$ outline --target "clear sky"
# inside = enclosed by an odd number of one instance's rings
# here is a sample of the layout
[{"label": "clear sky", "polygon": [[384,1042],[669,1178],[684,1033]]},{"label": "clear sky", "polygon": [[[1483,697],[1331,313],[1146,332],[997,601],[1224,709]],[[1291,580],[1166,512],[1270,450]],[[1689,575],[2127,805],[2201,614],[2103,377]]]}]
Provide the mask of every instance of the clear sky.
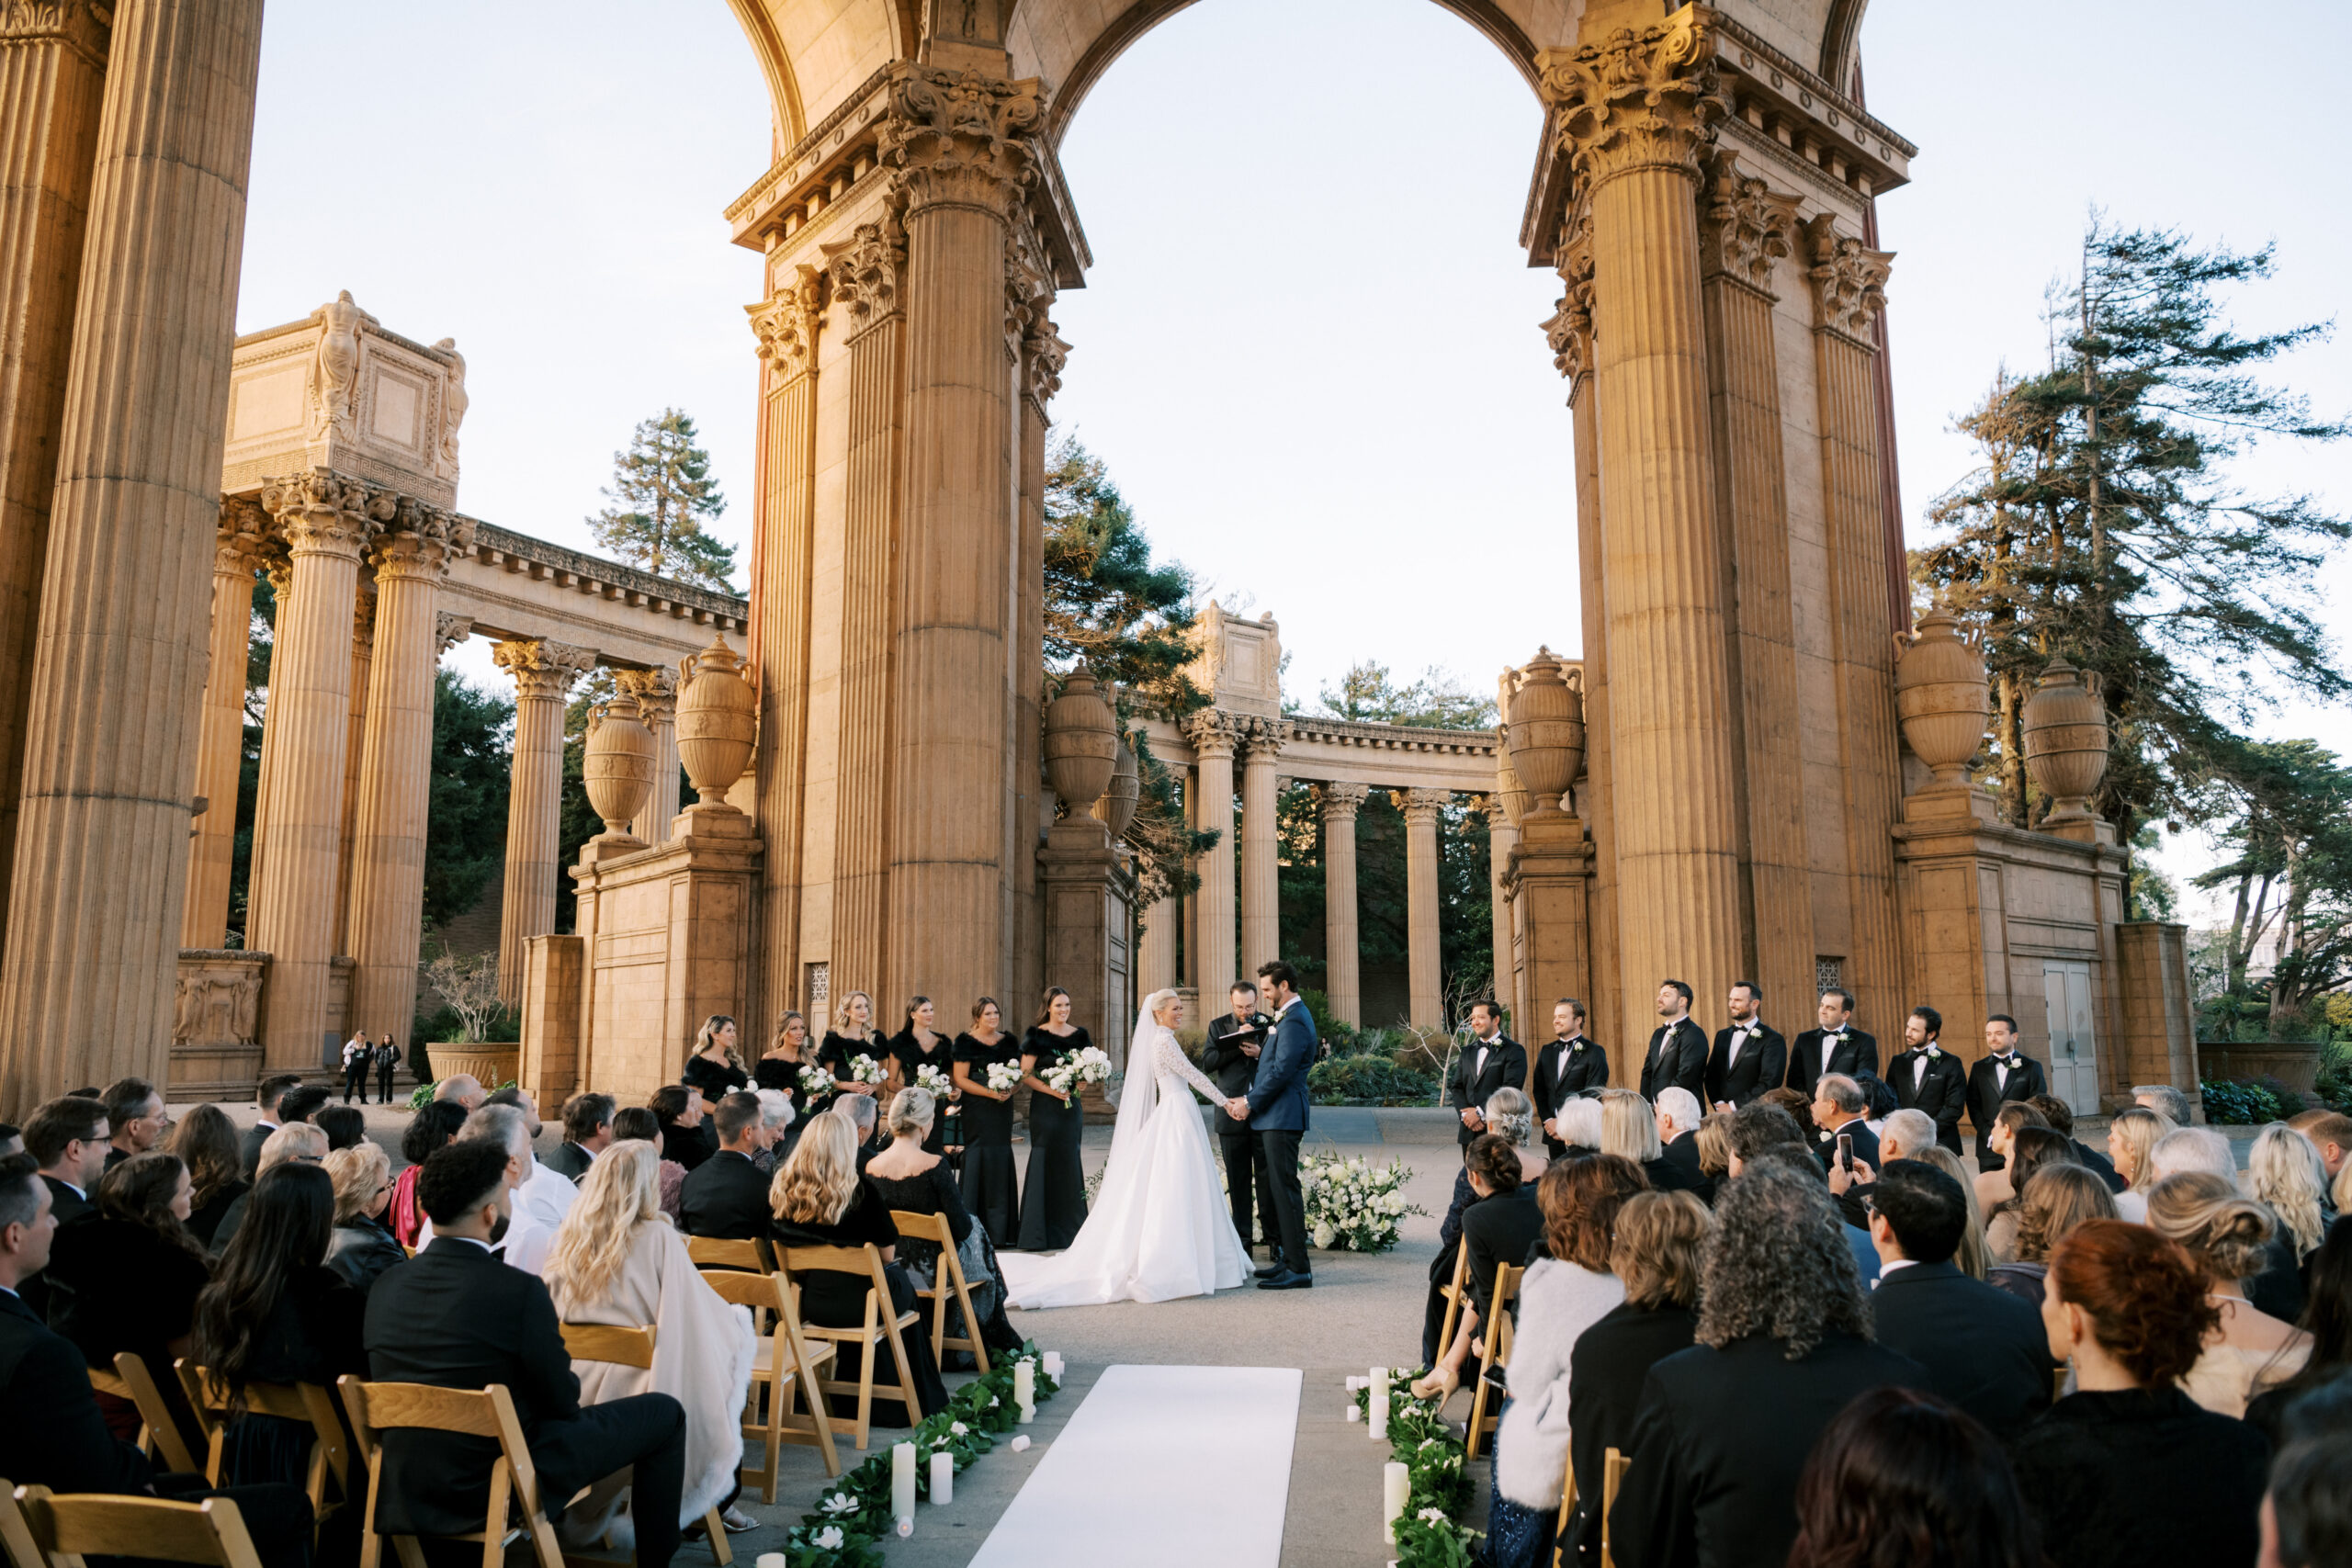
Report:
[{"label": "clear sky", "polygon": [[[1162,552],[1185,561],[1211,592],[1280,618],[1293,693],[1310,698],[1355,659],[1377,658],[1405,674],[1439,664],[1479,689],[1537,646],[1580,647],[1568,420],[1540,332],[1559,285],[1526,265],[1516,234],[1540,121],[1530,90],[1490,43],[1429,0],[1204,0],[1151,31],[1095,85],[1061,151],[1096,266],[1055,312],[1074,350],[1055,413],[1105,458]],[[454,334],[470,365],[460,506],[503,525],[579,546],[633,423],[674,404],[697,419],[732,507],[719,532],[748,545],[755,375],[742,308],[758,292],[757,257],[728,245],[721,209],[766,167],[765,86],[723,0],[415,0],[399,8],[272,0],[267,21],[239,326],[248,331],[300,317],[344,288],[390,329],[425,341]],[[2030,368],[2043,359],[2042,290],[2074,259],[2091,203],[2126,224],[2177,224],[2203,238],[2279,245],[2279,275],[2243,312],[2255,326],[2335,316],[2351,238],[2329,97],[2276,66],[2215,78],[2213,59],[2332,58],[2352,41],[2352,9],[2328,0],[2275,0],[2243,36],[2217,6],[2154,0],[2129,8],[1879,0],[1861,39],[1871,110],[1920,146],[1912,185],[1882,202],[1905,515],[1916,540],[1927,503],[1971,463],[1950,424],[2005,363]],[[2352,452],[2263,455],[2243,476],[2250,490],[2307,489],[2352,512]],[[2282,373],[2326,410],[2352,408],[2352,346],[2341,339],[2301,354]],[[2352,716],[2288,710],[2270,728],[2352,750]],[[2352,564],[2336,567],[2327,589],[2352,597]]]}]

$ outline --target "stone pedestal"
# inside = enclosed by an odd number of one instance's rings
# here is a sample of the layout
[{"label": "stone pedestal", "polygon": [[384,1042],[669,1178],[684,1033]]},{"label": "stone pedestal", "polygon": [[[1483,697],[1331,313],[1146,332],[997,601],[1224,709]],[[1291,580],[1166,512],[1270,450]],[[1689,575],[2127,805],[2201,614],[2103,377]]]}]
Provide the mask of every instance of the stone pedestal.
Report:
[{"label": "stone pedestal", "polygon": [[1056,822],[1037,853],[1038,883],[1044,904],[1044,969],[1049,982],[1070,992],[1073,1019],[1083,1022],[1114,1061],[1122,1065],[1136,1006],[1127,983],[1132,969],[1128,954],[1129,908],[1115,851],[1105,825],[1091,815],[1074,814]]},{"label": "stone pedestal", "polygon": [[2200,1073],[2195,1031],[2194,1005],[2186,949],[2186,926],[2165,922],[2143,921],[2120,925],[2115,932],[2122,1015],[2120,1080],[2124,1091],[2140,1083],[2168,1083],[2196,1099]]},{"label": "stone pedestal", "polygon": [[577,935],[549,933],[526,940],[518,1082],[544,1108],[556,1108],[579,1089],[581,1079],[581,1032],[584,975],[584,942]]},{"label": "stone pedestal", "polygon": [[250,1098],[262,1073],[263,1050],[259,1038],[260,1006],[272,956],[266,952],[192,948],[180,951],[177,966],[175,1017],[166,1083],[167,1098],[175,1102],[219,1100],[241,1101]]},{"label": "stone pedestal", "polygon": [[1532,1035],[1549,1025],[1552,1005],[1562,998],[1589,998],[1591,981],[1589,895],[1593,852],[1580,820],[1564,811],[1533,812],[1521,820],[1516,841],[1498,876],[1513,926],[1513,967],[1517,975],[1518,1031]]}]

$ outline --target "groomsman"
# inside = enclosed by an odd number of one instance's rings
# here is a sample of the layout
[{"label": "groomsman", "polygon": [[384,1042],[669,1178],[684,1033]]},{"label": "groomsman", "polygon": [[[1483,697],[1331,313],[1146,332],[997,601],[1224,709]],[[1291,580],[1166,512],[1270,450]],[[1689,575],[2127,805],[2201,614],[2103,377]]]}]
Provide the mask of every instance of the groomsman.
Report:
[{"label": "groomsman", "polygon": [[1939,1042],[1941,1021],[1938,1010],[1923,1005],[1914,1009],[1905,1022],[1905,1049],[1892,1059],[1886,1079],[1897,1098],[1899,1109],[1917,1109],[1935,1120],[1938,1144],[1958,1155],[1962,1147],[1957,1128],[1968,1097],[1966,1077],[1957,1059],[1942,1050]]},{"label": "groomsman", "polygon": [[1976,1060],[1969,1073],[1966,1104],[1969,1119],[1976,1130],[1976,1156],[1980,1172],[2002,1169],[2006,1159],[1990,1148],[1990,1134],[1996,1117],[2005,1103],[2028,1100],[2046,1091],[2046,1079],[2041,1065],[2018,1049],[2018,1032],[2015,1019],[2003,1013],[1988,1017],[1984,1032],[1988,1055]]},{"label": "groomsman", "polygon": [[1583,1034],[1587,1013],[1583,1003],[1576,998],[1561,998],[1552,1012],[1556,1039],[1541,1047],[1532,1071],[1530,1091],[1549,1152],[1554,1159],[1565,1156],[1566,1145],[1558,1138],[1555,1120],[1561,1107],[1586,1091],[1608,1087],[1609,1066],[1606,1051]]},{"label": "groomsman", "polygon": [[1845,989],[1834,987],[1821,993],[1817,1009],[1819,1027],[1802,1032],[1790,1054],[1785,1086],[1811,1097],[1818,1079],[1828,1073],[1878,1075],[1878,1045],[1873,1035],[1851,1026],[1854,999]]},{"label": "groomsman", "polygon": [[1480,1109],[1490,1096],[1504,1086],[1525,1090],[1529,1068],[1524,1047],[1502,1035],[1499,1005],[1488,999],[1473,1003],[1469,1013],[1475,1041],[1460,1055],[1448,1077],[1444,1101],[1459,1109],[1458,1143],[1464,1148],[1487,1130]]},{"label": "groomsman", "polygon": [[1684,1087],[1697,1100],[1704,1096],[1709,1046],[1705,1032],[1689,1017],[1692,990],[1685,982],[1670,979],[1662,984],[1657,997],[1657,1014],[1665,1021],[1650,1036],[1640,1077],[1640,1093],[1655,1106],[1658,1092],[1668,1087]]},{"label": "groomsman", "polygon": [[[1257,1010],[1258,989],[1251,982],[1240,980],[1230,987],[1230,1011],[1209,1021],[1201,1063],[1228,1100],[1249,1093],[1272,1020]],[[1257,1222],[1253,1201],[1259,1179],[1257,1138],[1246,1121],[1218,1118],[1219,1145],[1227,1175],[1230,1213],[1247,1255],[1251,1246]],[[1271,1213],[1264,1216],[1270,1251],[1279,1255],[1277,1228]]]},{"label": "groomsman", "polygon": [[1704,1103],[1719,1111],[1735,1111],[1780,1085],[1785,1074],[1787,1049],[1783,1035],[1761,1022],[1759,991],[1753,981],[1736,981],[1727,999],[1731,1026],[1716,1032],[1707,1064]]}]

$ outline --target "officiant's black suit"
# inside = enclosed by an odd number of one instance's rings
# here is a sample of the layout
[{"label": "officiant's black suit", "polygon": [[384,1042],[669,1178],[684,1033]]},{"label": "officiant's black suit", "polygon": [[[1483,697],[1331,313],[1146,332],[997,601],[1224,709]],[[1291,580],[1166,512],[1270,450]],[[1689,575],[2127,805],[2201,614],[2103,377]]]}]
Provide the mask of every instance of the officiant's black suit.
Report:
[{"label": "officiant's black suit", "polygon": [[1790,1053],[1785,1087],[1800,1091],[1811,1099],[1817,1080],[1829,1072],[1851,1077],[1860,1073],[1877,1074],[1879,1057],[1875,1037],[1850,1025],[1845,1032],[1846,1039],[1829,1053],[1828,1061],[1822,1060],[1825,1032],[1817,1028],[1802,1031]]},{"label": "officiant's black suit", "polygon": [[1936,1122],[1938,1144],[1958,1155],[1962,1148],[1957,1126],[1964,1111],[1967,1093],[1967,1075],[1955,1056],[1939,1047],[1936,1056],[1928,1058],[1924,1048],[1898,1053],[1890,1063],[1885,1080],[1896,1097],[1899,1109],[1917,1109]]},{"label": "officiant's black suit", "polygon": [[1727,1027],[1715,1032],[1708,1059],[1702,1106],[1707,1109],[1723,1100],[1742,1107],[1781,1085],[1786,1070],[1787,1044],[1780,1032],[1759,1023],[1741,1046],[1735,1060],[1731,1049],[1734,1029]]},{"label": "officiant's black suit", "polygon": [[[1606,1051],[1588,1037],[1579,1034],[1567,1041],[1555,1040],[1541,1046],[1531,1069],[1527,1087],[1535,1109],[1538,1125],[1555,1118],[1562,1106],[1585,1092],[1608,1087],[1609,1065]],[[1566,1144],[1546,1134],[1545,1145],[1552,1157],[1558,1158],[1566,1154]]]},{"label": "officiant's black suit", "polygon": [[[1443,1102],[1457,1111],[1464,1108],[1483,1110],[1486,1100],[1504,1086],[1524,1089],[1528,1079],[1528,1058],[1524,1047],[1501,1034],[1489,1043],[1474,1040],[1463,1049],[1448,1076]],[[1464,1147],[1480,1134],[1465,1125],[1457,1126],[1458,1143]]]},{"label": "officiant's black suit", "polygon": [[[1244,1043],[1263,1043],[1272,1020],[1254,1010],[1247,1020],[1236,1020],[1229,1010],[1209,1022],[1200,1065],[1227,1099],[1246,1097],[1251,1087],[1258,1061],[1242,1051]],[[1247,1122],[1221,1113],[1216,1119],[1220,1152],[1227,1176],[1230,1213],[1246,1254],[1250,1249],[1257,1218],[1253,1198],[1261,1177],[1257,1136]],[[1278,1229],[1270,1214],[1265,1216],[1269,1247],[1279,1250]]]},{"label": "officiant's black suit", "polygon": [[1700,1026],[1687,1016],[1654,1030],[1645,1050],[1640,1078],[1640,1093],[1655,1106],[1657,1094],[1668,1087],[1683,1087],[1704,1104],[1709,1048],[1708,1039]]}]

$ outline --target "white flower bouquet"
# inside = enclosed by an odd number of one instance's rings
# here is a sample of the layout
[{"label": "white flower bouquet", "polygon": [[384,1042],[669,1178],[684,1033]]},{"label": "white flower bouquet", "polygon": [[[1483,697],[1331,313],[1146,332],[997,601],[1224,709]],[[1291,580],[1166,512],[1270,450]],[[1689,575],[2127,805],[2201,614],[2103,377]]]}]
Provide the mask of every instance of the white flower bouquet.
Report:
[{"label": "white flower bouquet", "polygon": [[851,1057],[846,1074],[850,1080],[877,1086],[887,1080],[887,1071],[885,1066],[867,1055],[861,1053]]},{"label": "white flower bouquet", "polygon": [[1409,1201],[1403,1191],[1413,1172],[1401,1159],[1379,1165],[1360,1158],[1320,1156],[1301,1161],[1301,1183],[1306,1205],[1306,1220],[1315,1246],[1320,1249],[1378,1253],[1392,1249],[1398,1242],[1402,1221],[1408,1215],[1426,1215],[1428,1211]]},{"label": "white flower bouquet", "polygon": [[1051,1087],[1075,1099],[1077,1088],[1083,1084],[1102,1084],[1112,1075],[1112,1064],[1106,1054],[1097,1047],[1089,1046],[1069,1055],[1040,1077]]},{"label": "white flower bouquet", "polygon": [[914,1087],[920,1088],[940,1099],[946,1099],[953,1091],[953,1081],[948,1072],[930,1064],[920,1064],[915,1070]]},{"label": "white flower bouquet", "polygon": [[1009,1093],[1018,1087],[1023,1076],[1023,1069],[1018,1062],[1001,1062],[989,1065],[986,1075],[987,1087],[993,1091],[1002,1094]]},{"label": "white flower bouquet", "polygon": [[797,1078],[802,1093],[805,1109],[812,1110],[835,1092],[835,1081],[830,1069],[820,1064],[809,1061],[798,1068]]}]

